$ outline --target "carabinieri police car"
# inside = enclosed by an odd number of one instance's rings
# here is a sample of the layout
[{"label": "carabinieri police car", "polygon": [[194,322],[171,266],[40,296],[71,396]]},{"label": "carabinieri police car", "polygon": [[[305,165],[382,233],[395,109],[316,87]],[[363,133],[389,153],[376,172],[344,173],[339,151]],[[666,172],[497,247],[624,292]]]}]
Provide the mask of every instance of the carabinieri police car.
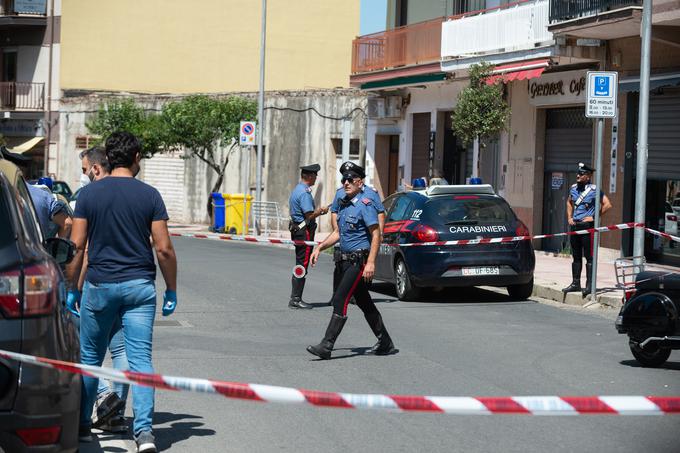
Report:
[{"label": "carabinieri police car", "polygon": [[407,246],[406,244],[444,241],[523,236],[529,235],[529,230],[517,217],[506,201],[495,193],[490,185],[442,185],[429,187],[425,190],[417,190],[393,194],[385,200],[386,218],[382,242],[376,262],[375,279],[394,283],[398,298],[402,300],[416,299],[422,289],[430,287],[458,287],[487,286],[506,287],[511,298],[521,300],[528,298],[532,293],[535,258],[531,240],[509,242],[456,245]]}]

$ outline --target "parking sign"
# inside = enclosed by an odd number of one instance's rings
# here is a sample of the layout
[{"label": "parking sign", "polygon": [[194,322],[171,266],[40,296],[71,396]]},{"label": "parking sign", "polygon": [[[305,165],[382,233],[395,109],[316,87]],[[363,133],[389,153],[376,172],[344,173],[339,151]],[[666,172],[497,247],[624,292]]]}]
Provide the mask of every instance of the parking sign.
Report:
[{"label": "parking sign", "polygon": [[591,118],[612,118],[616,117],[617,107],[618,74],[614,72],[588,71],[587,76],[587,95],[585,116]]},{"label": "parking sign", "polygon": [[240,124],[240,145],[245,146],[255,146],[255,137],[256,123],[249,121],[242,121]]}]

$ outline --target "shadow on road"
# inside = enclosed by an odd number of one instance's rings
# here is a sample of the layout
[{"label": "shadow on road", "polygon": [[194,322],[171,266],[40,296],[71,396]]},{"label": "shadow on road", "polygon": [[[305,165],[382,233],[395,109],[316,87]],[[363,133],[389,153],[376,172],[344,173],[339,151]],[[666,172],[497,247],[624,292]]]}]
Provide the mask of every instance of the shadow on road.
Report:
[{"label": "shadow on road", "polygon": [[[432,289],[425,290],[417,300],[408,302],[413,303],[449,303],[453,304],[470,303],[500,303],[504,304],[527,303],[534,303],[531,301],[520,301],[512,299],[507,295],[502,293],[475,287],[467,287],[463,288],[443,288],[438,290]],[[386,299],[374,298],[375,303],[384,302],[389,303],[398,302],[393,284],[381,282],[380,283],[374,282],[371,287],[371,291],[395,298],[393,299]]]},{"label": "shadow on road", "polygon": [[[672,370],[676,371],[680,371],[680,362],[674,361],[667,361],[661,366],[656,368],[659,369]],[[635,360],[623,360],[619,364],[635,368],[646,368],[639,363]]]},{"label": "shadow on road", "polygon": [[[332,355],[329,360],[344,359],[360,356],[368,355],[373,356],[374,354],[370,353],[371,347],[355,347],[353,348],[339,348],[333,349],[333,354],[344,353],[341,355]],[[398,348],[392,353],[386,355],[394,355],[400,352]],[[312,359],[309,361],[321,361],[325,359],[315,358],[317,359]]]},{"label": "shadow on road", "polygon": [[216,434],[216,431],[209,429],[198,429],[204,426],[204,423],[196,421],[182,422],[178,420],[195,419],[201,419],[202,417],[194,415],[163,412],[156,412],[154,415],[154,425],[171,424],[167,427],[154,427],[154,434],[156,438],[157,447],[161,450],[169,449],[172,445],[193,437],[211,436]]}]

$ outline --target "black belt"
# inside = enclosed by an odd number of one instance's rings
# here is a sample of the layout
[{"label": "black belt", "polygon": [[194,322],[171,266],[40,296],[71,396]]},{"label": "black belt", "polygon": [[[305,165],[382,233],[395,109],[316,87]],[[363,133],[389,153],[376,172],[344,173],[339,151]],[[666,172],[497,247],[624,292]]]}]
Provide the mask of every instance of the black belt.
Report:
[{"label": "black belt", "polygon": [[334,252],[334,261],[337,262],[345,261],[356,262],[364,262],[367,258],[369,254],[369,250],[360,250],[349,252],[343,252],[336,249]]}]

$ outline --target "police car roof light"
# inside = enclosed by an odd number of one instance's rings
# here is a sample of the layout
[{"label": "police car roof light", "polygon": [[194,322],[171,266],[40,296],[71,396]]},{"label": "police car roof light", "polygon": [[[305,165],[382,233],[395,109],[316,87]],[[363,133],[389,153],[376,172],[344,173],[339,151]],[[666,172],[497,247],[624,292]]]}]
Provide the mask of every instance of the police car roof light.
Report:
[{"label": "police car roof light", "polygon": [[482,184],[478,185],[437,185],[429,187],[425,192],[427,196],[442,195],[474,194],[495,195],[493,187],[488,184]]}]

